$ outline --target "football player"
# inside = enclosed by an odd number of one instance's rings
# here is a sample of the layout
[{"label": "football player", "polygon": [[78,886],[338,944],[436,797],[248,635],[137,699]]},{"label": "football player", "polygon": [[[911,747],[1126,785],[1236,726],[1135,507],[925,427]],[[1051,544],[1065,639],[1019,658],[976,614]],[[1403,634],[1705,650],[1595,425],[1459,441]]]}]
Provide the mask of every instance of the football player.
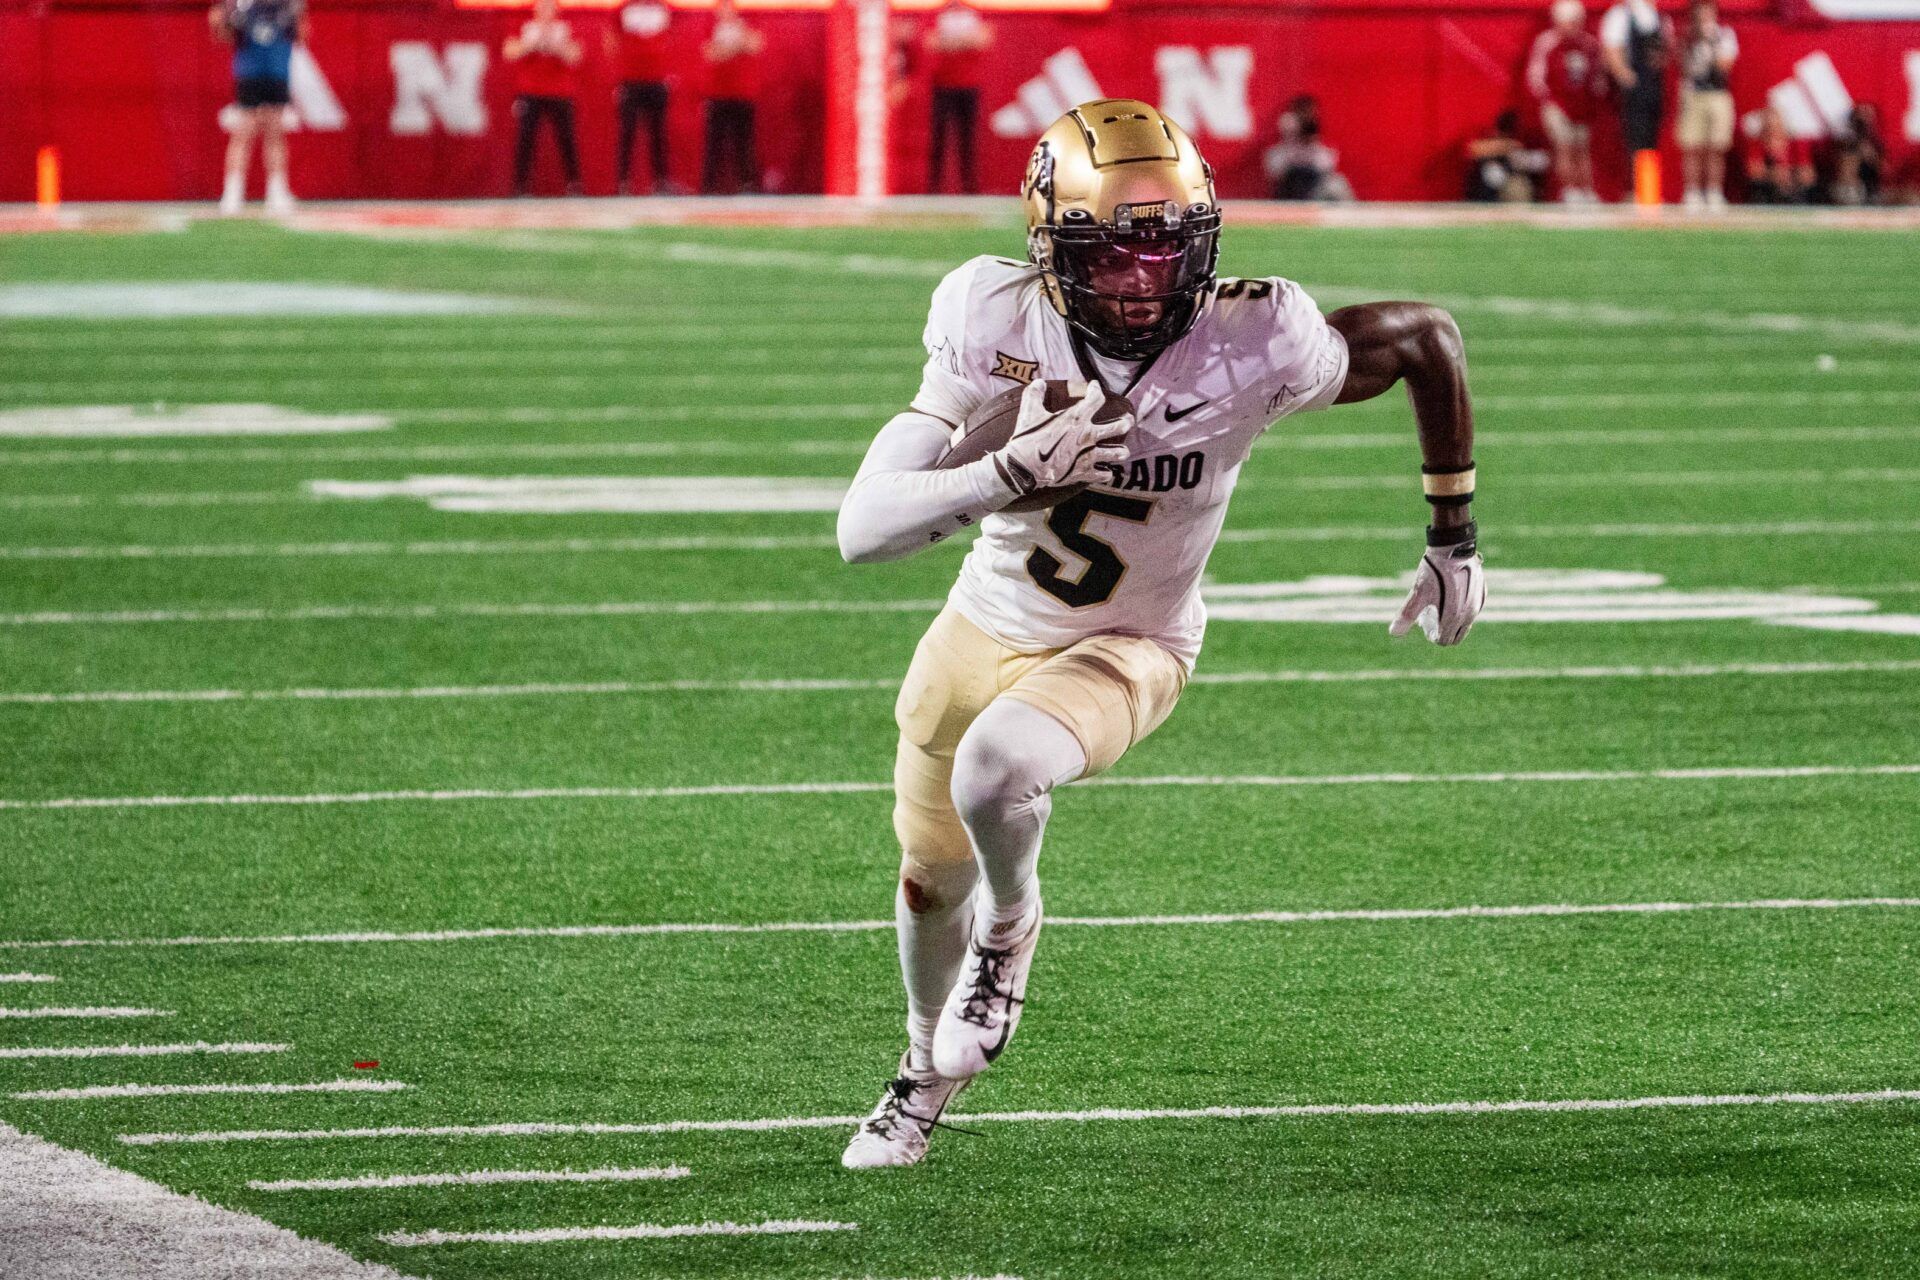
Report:
[{"label": "football player", "polygon": [[[899,952],[908,1001],[908,1046],[893,1080],[842,1156],[850,1168],[916,1164],[952,1097],[1003,1052],[1018,1025],[1043,916],[1035,864],[1055,788],[1106,770],[1170,714],[1200,649],[1205,618],[1198,585],[1251,445],[1276,419],[1408,387],[1424,460],[1421,482],[1434,511],[1413,587],[1390,630],[1399,636],[1417,623],[1434,644],[1463,640],[1484,602],[1484,575],[1469,506],[1473,494],[1472,423],[1461,334],[1445,310],[1416,302],[1382,302],[1323,313],[1289,280],[1216,278],[1220,217],[1210,169],[1183,130],[1144,101],[1100,100],[1070,110],[1038,140],[1021,187],[1029,219],[1028,260],[975,257],[937,286],[924,336],[928,357],[919,394],[876,437],[839,511],[838,544],[849,563],[903,558],[972,525],[981,527],[946,606],[919,643],[898,697],[894,827],[904,853],[895,902]],[[948,470],[935,467],[977,405],[1023,382],[1027,386],[1012,437],[996,452]],[[1117,425],[1095,423],[1099,384],[1129,398],[1137,413]],[[1042,392],[1046,379],[1084,380],[1087,394],[1066,410],[1048,411]],[[1052,508],[1009,513],[1006,505],[1039,489],[1090,485]]]}]

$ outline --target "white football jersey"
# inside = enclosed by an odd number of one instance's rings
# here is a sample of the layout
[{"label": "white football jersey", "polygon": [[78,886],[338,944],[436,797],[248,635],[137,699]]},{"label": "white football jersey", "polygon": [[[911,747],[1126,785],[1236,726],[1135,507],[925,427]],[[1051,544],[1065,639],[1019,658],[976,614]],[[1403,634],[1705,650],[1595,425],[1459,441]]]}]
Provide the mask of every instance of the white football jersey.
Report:
[{"label": "white football jersey", "polygon": [[[1345,382],[1347,346],[1299,285],[1283,279],[1222,279],[1191,330],[1152,361],[1130,391],[1111,374],[1118,362],[1101,361],[1109,390],[1127,393],[1136,410],[1128,464],[1079,496],[1047,510],[985,517],[949,599],[958,612],[1006,645],[1025,652],[1064,647],[1090,635],[1112,633],[1152,637],[1192,669],[1206,623],[1198,583],[1220,532],[1240,468],[1255,441],[1277,418],[1330,405]],[[1040,272],[1030,264],[983,255],[952,271],[936,289],[924,337],[928,358],[914,410],[960,425],[988,397],[1035,379],[1083,379],[1065,322],[1045,296]]]}]

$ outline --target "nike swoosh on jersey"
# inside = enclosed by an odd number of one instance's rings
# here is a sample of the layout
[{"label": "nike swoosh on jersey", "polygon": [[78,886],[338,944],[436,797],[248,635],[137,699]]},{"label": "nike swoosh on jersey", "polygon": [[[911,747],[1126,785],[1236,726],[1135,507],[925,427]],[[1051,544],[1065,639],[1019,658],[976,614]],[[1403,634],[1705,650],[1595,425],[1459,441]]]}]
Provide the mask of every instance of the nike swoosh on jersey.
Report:
[{"label": "nike swoosh on jersey", "polygon": [[1169,422],[1176,422],[1208,404],[1211,400],[1204,400],[1177,410],[1169,403],[1165,410],[1165,419]]}]

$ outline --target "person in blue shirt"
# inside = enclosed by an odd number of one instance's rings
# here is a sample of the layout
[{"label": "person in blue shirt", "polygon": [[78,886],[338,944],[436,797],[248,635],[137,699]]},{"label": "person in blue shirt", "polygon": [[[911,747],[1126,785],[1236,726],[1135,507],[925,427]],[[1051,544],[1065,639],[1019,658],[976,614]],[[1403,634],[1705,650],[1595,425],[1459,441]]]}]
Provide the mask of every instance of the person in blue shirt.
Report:
[{"label": "person in blue shirt", "polygon": [[290,102],[291,67],[295,45],[307,39],[305,0],[216,0],[208,15],[215,37],[233,45],[233,73],[235,81],[234,121],[227,150],[221,210],[227,214],[239,213],[244,203],[246,173],[255,138],[259,138],[266,175],[266,208],[272,214],[290,213],[294,204],[287,177],[286,110]]}]

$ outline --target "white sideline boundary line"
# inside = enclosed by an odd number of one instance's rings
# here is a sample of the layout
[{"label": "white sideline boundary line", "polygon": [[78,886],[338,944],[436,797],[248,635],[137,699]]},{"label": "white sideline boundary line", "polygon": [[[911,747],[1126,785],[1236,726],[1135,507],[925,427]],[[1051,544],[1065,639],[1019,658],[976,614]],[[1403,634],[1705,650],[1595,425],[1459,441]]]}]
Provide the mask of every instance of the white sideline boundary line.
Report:
[{"label": "white sideline boundary line", "polygon": [[385,1080],[339,1079],[331,1081],[292,1084],[272,1083],[169,1084],[157,1085],[127,1084],[19,1091],[8,1095],[14,1101],[50,1101],[244,1094],[371,1093],[391,1093],[409,1088],[404,1082]]},{"label": "white sideline boundary line", "polygon": [[[0,811],[283,806],[322,806],[422,802],[586,800],[643,800],[727,796],[824,795],[892,792],[892,781],[829,781],[823,782],[688,785],[684,786],[400,790],[298,794],[93,796],[0,800]],[[1432,774],[1393,772],[1318,775],[1173,775],[1095,778],[1080,785],[1099,787],[1289,787],[1737,780],[1763,780],[1920,775],[1920,762],[1869,765],[1719,766],[1641,770],[1559,770]]]},{"label": "white sideline boundary line", "polygon": [[[1895,909],[1920,908],[1920,898],[1873,897],[1865,898],[1783,898],[1714,901],[1589,904],[1550,903],[1522,905],[1253,911],[1249,912],[1095,917],[1049,916],[1050,927],[1150,927],[1226,925],[1250,923],[1279,924],[1578,917],[1596,915],[1657,915],[1728,911]],[[896,928],[891,919],[742,923],[712,922],[523,926],[413,931],[359,931],[303,934],[100,939],[0,940],[0,949],[37,950],[203,946],[318,945],[457,942],[547,938],[602,938],[646,936],[880,932]]]},{"label": "white sideline boundary line", "polygon": [[665,1225],[647,1224],[499,1231],[459,1231],[391,1232],[378,1236],[382,1242],[395,1247],[412,1247],[467,1243],[504,1244],[540,1244],[572,1242],[835,1232],[858,1230],[858,1224],[833,1221],[795,1219],[742,1224],[726,1221]]},{"label": "white sideline boundary line", "polygon": [[[835,536],[821,535],[699,535],[615,538],[526,538],[306,543],[150,544],[45,546],[0,546],[0,560],[131,560],[393,556],[482,556],[837,549]],[[1819,536],[1874,536],[1920,532],[1920,520],[1865,520],[1500,525],[1498,536],[1505,538],[1729,538]],[[1417,537],[1417,528],[1398,526],[1316,526],[1228,529],[1219,537],[1222,543],[1386,541],[1404,542]]]},{"label": "white sideline boundary line", "polygon": [[127,1018],[175,1016],[173,1011],[131,1007],[108,1006],[92,1007],[56,1006],[31,1008],[0,1007],[0,1019],[71,1018]]},{"label": "white sideline boundary line", "polygon": [[0,974],[0,983],[41,984],[57,982],[58,976],[40,974],[29,972],[16,973]]},{"label": "white sideline boundary line", "polygon": [[213,1054],[258,1054],[286,1052],[292,1047],[288,1044],[243,1042],[211,1043],[201,1041],[189,1043],[140,1045],[133,1044],[63,1047],[0,1048],[0,1060],[93,1058],[102,1057],[138,1057]]},{"label": "white sideline boundary line", "polygon": [[[1032,1110],[949,1115],[948,1120],[979,1123],[1120,1122],[1238,1119],[1461,1115],[1629,1111],[1650,1109],[1785,1105],[1816,1105],[1920,1102],[1920,1090],[1807,1093],[1661,1095],[1624,1098],[1374,1103],[1336,1103],[1141,1109]],[[769,1132],[851,1126],[867,1118],[863,1114],[720,1120],[685,1120],[642,1123],[559,1123],[515,1122],[481,1125],[413,1126],[318,1130],[245,1130],[117,1134],[119,1143],[136,1146],[253,1142],[440,1137],[535,1137],[674,1134],[696,1132]]]},{"label": "white sideline boundary line", "polygon": [[[496,685],[270,689],[122,690],[0,693],[0,705],[55,705],[301,701],[417,700],[757,692],[798,693],[887,691],[899,688],[897,678],[780,678],[776,679],[541,682]],[[1515,668],[1300,670],[1198,673],[1189,680],[1190,685],[1331,684],[1415,681],[1451,682],[1577,679],[1648,679],[1920,672],[1920,658],[1826,662],[1775,662]]]},{"label": "white sideline boundary line", "polygon": [[341,1191],[445,1186],[532,1183],[582,1183],[681,1179],[691,1175],[691,1169],[680,1165],[639,1167],[609,1167],[587,1170],[491,1170],[409,1175],[368,1175],[359,1177],[273,1180],[250,1180],[246,1185],[253,1190],[267,1192],[313,1191]]}]

